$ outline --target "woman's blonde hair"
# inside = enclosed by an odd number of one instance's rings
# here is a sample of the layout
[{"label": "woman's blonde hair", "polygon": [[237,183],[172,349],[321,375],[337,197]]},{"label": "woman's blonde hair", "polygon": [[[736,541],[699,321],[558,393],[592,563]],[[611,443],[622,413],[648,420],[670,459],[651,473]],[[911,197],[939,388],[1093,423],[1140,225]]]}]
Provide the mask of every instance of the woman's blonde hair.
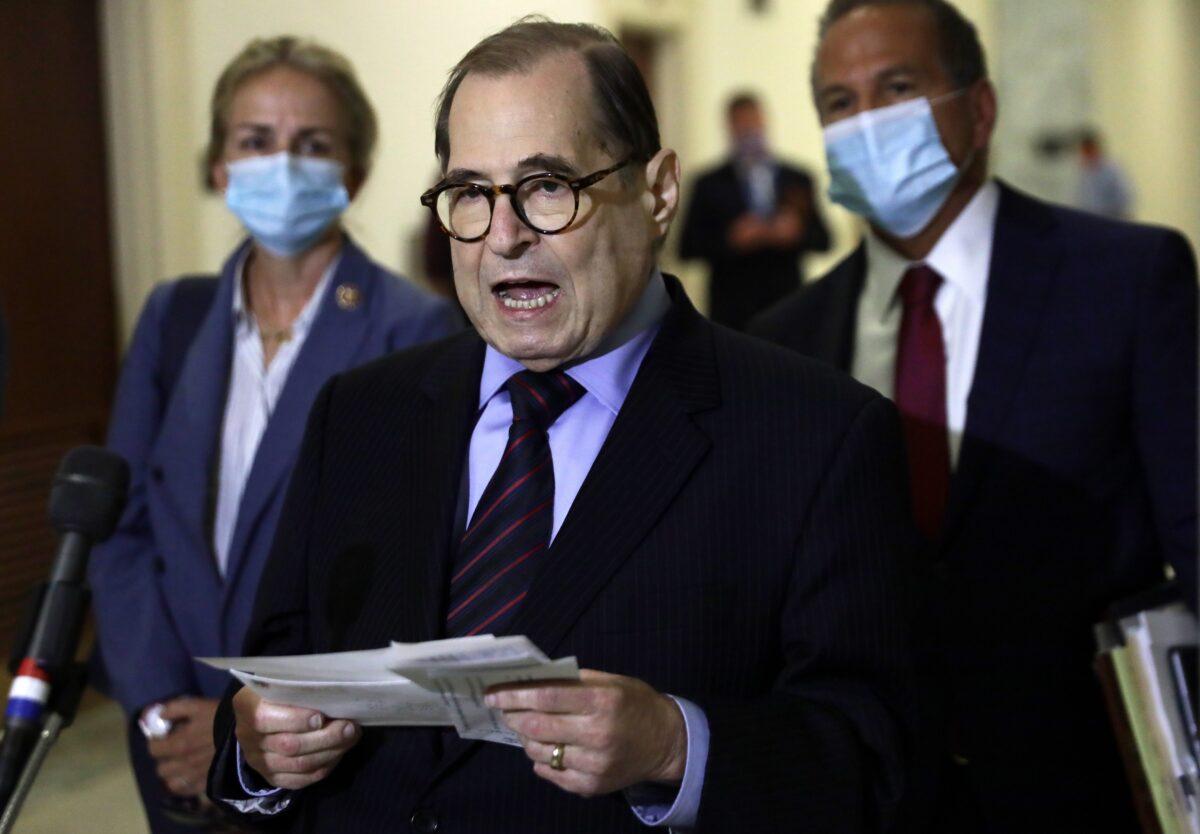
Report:
[{"label": "woman's blonde hair", "polygon": [[228,126],[228,115],[234,97],[242,85],[253,77],[276,67],[285,66],[307,73],[325,84],[340,103],[345,121],[346,139],[351,161],[351,175],[364,180],[369,170],[378,132],[377,120],[373,107],[359,83],[351,64],[344,56],[320,44],[292,36],[280,36],[275,38],[253,40],[226,66],[218,80],[212,96],[210,111],[210,136],[203,162],[203,177],[207,187],[212,188],[211,170],[223,155]]}]

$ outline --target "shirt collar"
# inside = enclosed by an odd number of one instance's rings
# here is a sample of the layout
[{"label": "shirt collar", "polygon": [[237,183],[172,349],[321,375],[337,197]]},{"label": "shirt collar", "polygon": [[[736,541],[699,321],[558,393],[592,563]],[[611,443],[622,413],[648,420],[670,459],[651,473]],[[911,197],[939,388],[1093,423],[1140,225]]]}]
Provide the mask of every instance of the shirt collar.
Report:
[{"label": "shirt collar", "polygon": [[[635,306],[622,322],[602,343],[595,353],[566,367],[565,372],[579,383],[603,405],[615,414],[619,412],[664,316],[671,304],[661,273],[656,267],[650,280]],[[526,369],[522,364],[487,345],[480,385],[480,405],[481,409],[504,388],[511,375]]]},{"label": "shirt collar", "polygon": [[[306,304],[291,325],[292,338],[297,341],[305,336],[317,314],[322,298],[338,267],[342,256],[340,251],[333,259],[318,282]],[[235,265],[232,307],[235,331],[243,333],[255,330],[256,324],[246,305],[244,287],[245,266],[251,251],[248,247]]]},{"label": "shirt collar", "polygon": [[778,164],[776,160],[768,153],[760,157],[752,159],[746,159],[735,155],[731,158],[733,166],[740,176],[748,176],[753,172],[759,170],[764,170],[774,173]]},{"label": "shirt collar", "polygon": [[[941,236],[923,262],[935,270],[945,282],[953,285],[980,307],[984,304],[995,224],[998,211],[1000,192],[997,184],[990,179],[979,190]],[[867,270],[864,301],[870,305],[870,310],[882,320],[895,302],[900,282],[905,272],[915,263],[902,257],[870,231],[866,237]]]}]

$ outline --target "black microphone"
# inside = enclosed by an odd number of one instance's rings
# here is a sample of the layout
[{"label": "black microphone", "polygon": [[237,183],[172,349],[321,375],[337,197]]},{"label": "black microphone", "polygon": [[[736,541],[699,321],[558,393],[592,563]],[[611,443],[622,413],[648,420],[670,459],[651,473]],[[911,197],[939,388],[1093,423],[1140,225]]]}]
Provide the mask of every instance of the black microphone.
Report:
[{"label": "black microphone", "polygon": [[60,536],[47,587],[37,598],[36,618],[11,687],[5,715],[5,732],[0,750],[0,810],[8,803],[40,729],[43,714],[55,688],[55,677],[73,663],[90,595],[85,583],[88,552],[92,544],[102,542],[112,534],[125,503],[129,479],[128,464],[118,455],[98,447],[84,446],[70,450],[61,462],[50,491],[49,520]]}]

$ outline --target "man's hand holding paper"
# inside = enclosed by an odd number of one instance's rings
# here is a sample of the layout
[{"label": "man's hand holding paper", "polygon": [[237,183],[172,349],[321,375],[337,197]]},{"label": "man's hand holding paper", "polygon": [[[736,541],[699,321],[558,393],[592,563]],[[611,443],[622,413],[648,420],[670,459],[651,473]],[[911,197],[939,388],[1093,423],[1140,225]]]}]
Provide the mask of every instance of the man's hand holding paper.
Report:
[{"label": "man's hand holding paper", "polygon": [[[683,717],[675,701],[637,679],[585,669],[580,672],[580,680],[504,685],[490,692],[485,699],[487,705],[503,711],[505,723],[524,740],[523,746],[528,757],[533,761],[535,774],[569,792],[585,796],[603,795],[648,781],[678,786],[683,777],[687,754],[687,736]],[[555,767],[555,748],[561,749]]]},{"label": "man's hand holding paper", "polygon": [[304,788],[324,778],[361,736],[361,726],[453,726],[462,737],[521,746],[524,740],[504,723],[500,710],[485,703],[485,694],[494,686],[504,684],[523,686],[549,681],[570,683],[580,677],[575,658],[549,659],[526,638],[482,636],[392,646],[377,650],[283,657],[207,658],[203,662],[229,671],[245,685],[233,699],[237,739],[247,764],[272,786],[293,789]]},{"label": "man's hand holding paper", "polygon": [[342,719],[331,720],[315,710],[279,704],[264,700],[250,688],[245,687],[232,699],[236,720],[236,736],[247,764],[270,784],[276,787],[296,790],[307,787],[325,778],[341,758],[361,737],[361,732],[354,722]]}]

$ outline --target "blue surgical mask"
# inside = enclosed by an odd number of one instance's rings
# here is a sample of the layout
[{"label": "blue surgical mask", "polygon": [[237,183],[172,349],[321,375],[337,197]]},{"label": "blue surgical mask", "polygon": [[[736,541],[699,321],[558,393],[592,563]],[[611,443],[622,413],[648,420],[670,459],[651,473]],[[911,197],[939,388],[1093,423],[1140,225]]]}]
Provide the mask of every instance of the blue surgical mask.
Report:
[{"label": "blue surgical mask", "polygon": [[343,166],[334,160],[293,156],[285,151],[267,156],[250,157],[227,163],[229,181],[225,194],[227,206],[238,218],[257,242],[272,253],[282,256],[292,256],[304,251],[316,242],[349,204],[349,197],[343,182]]},{"label": "blue surgical mask", "polygon": [[[926,227],[945,203],[963,170],[969,166],[970,159],[960,169],[954,165],[940,137],[929,99],[919,98],[864,112],[829,125],[823,131],[831,180],[829,198],[899,238],[911,238]],[[935,99],[933,104],[962,93],[961,91]]]}]

